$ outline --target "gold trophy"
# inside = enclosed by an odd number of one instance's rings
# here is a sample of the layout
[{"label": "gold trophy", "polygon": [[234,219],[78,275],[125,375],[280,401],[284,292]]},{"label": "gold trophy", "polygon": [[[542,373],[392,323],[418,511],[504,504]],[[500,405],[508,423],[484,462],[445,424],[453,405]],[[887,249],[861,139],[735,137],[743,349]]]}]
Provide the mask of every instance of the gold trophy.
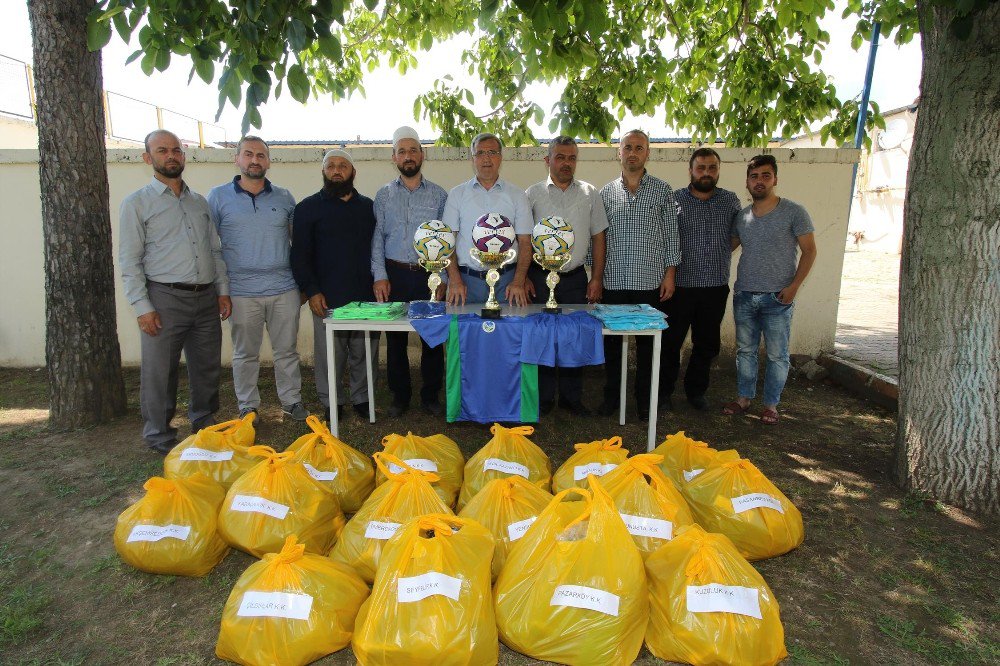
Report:
[{"label": "gold trophy", "polygon": [[516,235],[512,224],[505,216],[495,213],[488,213],[477,220],[472,232],[472,242],[473,246],[470,250],[470,256],[487,268],[486,282],[489,287],[489,295],[484,307],[481,311],[481,317],[485,319],[499,319],[501,314],[500,305],[496,298],[495,287],[500,278],[499,270],[516,259],[517,253],[513,246],[516,240]]},{"label": "gold trophy", "polygon": [[420,225],[415,232],[413,246],[418,256],[418,264],[430,273],[427,284],[430,292],[430,303],[440,303],[437,298],[437,291],[442,282],[441,274],[451,263],[450,257],[454,252],[456,241],[454,232],[444,223],[438,220],[431,220]]},{"label": "gold trophy", "polygon": [[559,314],[563,310],[558,306],[555,296],[555,290],[560,280],[559,274],[572,259],[572,251],[575,240],[575,235],[571,226],[560,217],[552,216],[544,218],[532,229],[532,245],[535,251],[532,258],[543,270],[549,271],[546,281],[549,291],[549,296],[543,309],[545,313]]}]

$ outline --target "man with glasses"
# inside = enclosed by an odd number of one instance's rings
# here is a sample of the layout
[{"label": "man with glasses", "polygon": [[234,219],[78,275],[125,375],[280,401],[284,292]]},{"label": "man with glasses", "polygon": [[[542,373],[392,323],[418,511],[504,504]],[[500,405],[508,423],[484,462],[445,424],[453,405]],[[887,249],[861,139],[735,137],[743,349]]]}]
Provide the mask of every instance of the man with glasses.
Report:
[{"label": "man with glasses", "polygon": [[511,221],[517,236],[517,260],[515,265],[508,265],[500,270],[501,275],[496,287],[497,295],[506,302],[516,305],[528,305],[535,289],[527,278],[528,269],[531,263],[531,235],[533,224],[530,201],[522,190],[499,177],[502,160],[502,143],[496,135],[482,132],[474,138],[471,145],[471,158],[475,177],[451,190],[447,199],[443,220],[457,235],[456,253],[448,270],[447,302],[452,305],[460,305],[466,302],[481,303],[488,299],[489,289],[485,281],[487,268],[471,257],[472,233],[477,220],[486,213],[498,213]]}]

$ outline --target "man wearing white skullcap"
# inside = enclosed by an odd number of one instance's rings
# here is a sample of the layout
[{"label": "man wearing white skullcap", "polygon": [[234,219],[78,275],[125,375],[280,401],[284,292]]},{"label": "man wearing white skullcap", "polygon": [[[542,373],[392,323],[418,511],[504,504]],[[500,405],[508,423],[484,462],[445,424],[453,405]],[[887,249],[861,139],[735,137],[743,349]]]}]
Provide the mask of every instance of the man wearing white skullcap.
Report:
[{"label": "man wearing white skullcap", "polygon": [[[374,292],[378,302],[426,300],[430,297],[425,270],[420,265],[413,245],[414,233],[420,225],[431,220],[442,220],[447,195],[444,189],[423,177],[421,171],[424,155],[416,129],[404,125],[393,133],[392,160],[401,175],[380,188],[374,199],[374,212],[377,221],[371,245],[371,272],[374,279]],[[387,381],[394,398],[388,414],[394,418],[407,412],[412,394],[409,360],[407,354],[408,334],[404,332],[387,333]],[[421,402],[425,411],[434,415],[443,415],[443,409],[438,398],[444,375],[444,345],[431,348],[421,340]]]},{"label": "man wearing white skullcap", "polygon": [[[356,172],[350,152],[334,148],[325,153],[322,165],[323,189],[300,202],[295,208],[293,220],[292,267],[295,279],[308,301],[313,317],[315,363],[314,368],[317,393],[327,412],[328,422],[330,407],[324,320],[329,309],[340,307],[352,301],[369,301],[373,298],[370,254],[375,222],[372,200],[360,194],[353,186]],[[335,379],[341,381],[346,368],[349,374],[350,392],[337,391],[343,406],[349,399],[359,416],[367,419],[369,412],[367,378],[363,331],[337,331],[334,338],[336,362]],[[378,332],[371,334],[371,353],[373,365],[377,368]]]}]

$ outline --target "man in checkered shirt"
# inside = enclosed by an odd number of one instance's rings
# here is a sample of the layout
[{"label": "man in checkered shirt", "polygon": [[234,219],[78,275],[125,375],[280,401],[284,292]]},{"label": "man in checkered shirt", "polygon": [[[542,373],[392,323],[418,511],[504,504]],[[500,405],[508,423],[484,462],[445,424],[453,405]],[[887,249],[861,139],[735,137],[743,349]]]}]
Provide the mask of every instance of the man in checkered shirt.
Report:
[{"label": "man in checkered shirt", "polygon": [[[681,261],[676,204],[670,184],[648,174],[645,167],[649,151],[649,136],[641,130],[632,130],[621,137],[619,149],[622,176],[602,187],[601,194],[609,223],[606,233],[607,255],[603,286],[603,302],[607,304],[647,304],[665,311],[665,303],[674,295],[676,270]],[[621,358],[621,343],[605,339],[606,379],[601,414],[612,415],[619,409]],[[635,383],[638,418],[648,420],[648,411],[652,355],[652,340],[644,335],[637,338],[637,369]]]},{"label": "man in checkered shirt", "polygon": [[708,404],[705,395],[709,385],[709,373],[712,361],[721,352],[720,328],[728,300],[731,253],[730,236],[735,217],[742,207],[736,193],[717,187],[722,160],[714,149],[704,147],[695,150],[689,161],[690,185],[673,192],[679,208],[678,223],[683,260],[677,270],[675,294],[666,302],[669,326],[663,337],[663,353],[660,392],[661,405],[669,409],[672,392],[679,373],[681,349],[690,328],[692,349],[683,382],[687,400],[695,409],[704,410]]}]

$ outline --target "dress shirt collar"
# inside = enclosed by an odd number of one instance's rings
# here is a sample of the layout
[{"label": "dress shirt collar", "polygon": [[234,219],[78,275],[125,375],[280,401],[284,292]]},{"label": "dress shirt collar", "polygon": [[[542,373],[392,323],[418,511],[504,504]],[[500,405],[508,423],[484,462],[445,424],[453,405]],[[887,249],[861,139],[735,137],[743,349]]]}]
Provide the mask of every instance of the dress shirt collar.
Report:
[{"label": "dress shirt collar", "polygon": [[[238,193],[244,193],[250,196],[257,196],[251,193],[241,187],[241,175],[236,175],[233,179],[234,190]],[[272,186],[270,181],[266,178],[264,180],[265,183],[262,192],[272,193]]]},{"label": "dress shirt collar", "polygon": [[485,191],[492,191],[495,189],[502,191],[504,190],[505,181],[499,177],[492,187],[488,190],[479,182],[478,177],[474,177],[469,181],[472,187],[478,187]]},{"label": "dress shirt collar", "polygon": [[685,194],[690,198],[699,201],[707,202],[719,196],[722,191],[720,188],[716,187],[713,190],[710,197],[707,199],[702,199],[694,195],[692,191],[692,186],[689,184],[684,190]]},{"label": "dress shirt collar", "polygon": [[563,191],[568,191],[579,188],[579,183],[575,177],[573,179],[567,187],[566,190],[562,190],[557,183],[552,180],[551,174],[549,174],[546,179],[546,186],[549,187],[550,186],[555,187]]},{"label": "dress shirt collar", "polygon": [[[644,167],[643,173],[636,191],[642,189],[648,179],[649,175],[646,169]],[[622,173],[619,179],[619,181],[623,189],[628,190],[627,184],[624,177],[624,173]]]},{"label": "dress shirt collar", "polygon": [[410,190],[403,181],[401,176],[397,177],[394,182],[396,186],[402,189],[409,191],[415,191],[425,187],[425,183],[426,181],[422,174],[420,176],[420,181],[418,185],[414,190]]},{"label": "dress shirt collar", "polygon": [[[169,191],[173,196],[173,192],[169,185],[158,179],[154,175],[151,179],[150,187],[152,187],[154,192],[159,195],[162,195],[165,191]],[[189,192],[189,188],[186,182],[182,181],[181,196]]]}]

